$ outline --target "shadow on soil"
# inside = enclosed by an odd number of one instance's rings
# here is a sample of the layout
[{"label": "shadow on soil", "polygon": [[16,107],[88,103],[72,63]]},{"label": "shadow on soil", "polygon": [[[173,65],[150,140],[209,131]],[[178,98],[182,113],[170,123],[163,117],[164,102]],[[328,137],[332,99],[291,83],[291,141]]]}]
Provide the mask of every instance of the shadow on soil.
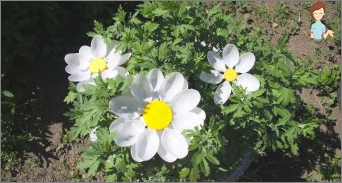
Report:
[{"label": "shadow on soil", "polygon": [[[340,159],[336,161],[336,164],[331,164],[335,158],[336,152],[340,152],[341,148],[341,141],[338,135],[334,130],[334,127],[336,120],[330,120],[323,116],[321,116],[321,124],[324,130],[317,128],[316,133],[315,131],[316,136],[314,139],[302,138],[299,144],[299,154],[297,157],[288,155],[280,151],[273,152],[273,151],[268,152],[266,157],[261,158],[256,162],[252,163],[247,172],[241,177],[239,181],[246,182],[256,181],[287,182],[304,182],[312,180],[313,181],[341,181],[336,179],[341,173]],[[308,176],[307,172],[317,172]],[[318,164],[322,168],[316,169]]]},{"label": "shadow on soil", "polygon": [[[111,18],[120,6],[127,11],[132,11],[139,2],[1,2],[2,27],[1,34],[2,41],[1,54],[1,71],[2,75],[1,88],[2,93],[1,100],[1,115],[2,123],[1,144],[2,153],[1,164],[3,169],[9,161],[23,165],[26,159],[33,156],[37,158],[40,164],[46,166],[54,159],[59,159],[54,154],[46,149],[52,145],[49,139],[56,133],[64,133],[54,131],[49,128],[52,124],[61,123],[64,130],[68,130],[72,124],[63,114],[68,111],[68,105],[63,101],[68,92],[68,75],[64,69],[66,65],[63,57],[69,53],[76,53],[82,45],[90,45],[91,38],[85,34],[93,30],[93,21],[97,20],[105,24],[114,22]],[[5,96],[4,91],[11,92]]]}]

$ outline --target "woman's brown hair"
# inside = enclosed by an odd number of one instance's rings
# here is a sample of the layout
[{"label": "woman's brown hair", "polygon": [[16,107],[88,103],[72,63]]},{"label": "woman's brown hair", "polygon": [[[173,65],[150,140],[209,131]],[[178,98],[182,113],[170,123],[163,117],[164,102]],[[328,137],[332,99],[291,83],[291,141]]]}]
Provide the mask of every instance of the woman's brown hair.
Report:
[{"label": "woman's brown hair", "polygon": [[322,2],[319,0],[311,6],[310,10],[310,14],[312,18],[314,18],[313,13],[313,12],[322,8],[323,8],[325,14],[326,6],[323,2]]}]

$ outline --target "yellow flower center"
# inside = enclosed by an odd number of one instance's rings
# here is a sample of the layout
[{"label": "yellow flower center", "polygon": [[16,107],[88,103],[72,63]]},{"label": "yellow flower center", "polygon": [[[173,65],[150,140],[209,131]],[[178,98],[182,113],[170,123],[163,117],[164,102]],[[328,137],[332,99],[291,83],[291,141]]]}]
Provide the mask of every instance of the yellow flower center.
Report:
[{"label": "yellow flower center", "polygon": [[166,103],[162,101],[158,100],[154,100],[154,101],[148,103],[145,107],[143,113],[143,118],[145,122],[148,127],[157,130],[161,130],[165,128],[171,123],[172,119],[172,110],[170,106]]},{"label": "yellow flower center", "polygon": [[100,58],[95,58],[97,59],[93,59],[90,63],[89,68],[92,74],[93,72],[93,74],[96,73],[101,72],[105,70],[107,67],[107,63],[104,59]]},{"label": "yellow flower center", "polygon": [[237,73],[234,69],[230,68],[228,69],[224,72],[224,78],[228,81],[232,81],[236,80],[237,77]]}]

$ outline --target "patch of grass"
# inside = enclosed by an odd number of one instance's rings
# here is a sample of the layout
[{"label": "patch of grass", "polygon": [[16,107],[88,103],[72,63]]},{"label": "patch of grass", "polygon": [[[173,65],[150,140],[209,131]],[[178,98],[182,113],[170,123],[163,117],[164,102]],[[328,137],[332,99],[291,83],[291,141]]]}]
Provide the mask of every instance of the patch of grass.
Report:
[{"label": "patch of grass", "polygon": [[81,182],[80,178],[78,176],[74,171],[69,171],[71,172],[68,172],[67,176],[66,174],[67,178],[71,181],[69,182]]},{"label": "patch of grass", "polygon": [[16,159],[18,152],[16,151],[12,151],[10,152],[6,151],[2,151],[1,154],[1,160],[3,161],[2,164],[2,169],[7,170],[8,170],[12,167],[13,167],[16,161]]},{"label": "patch of grass", "polygon": [[336,153],[334,157],[328,157],[328,160],[326,164],[319,165],[318,169],[318,173],[321,175],[322,179],[322,181],[337,182],[341,182],[341,155],[337,154]]},{"label": "patch of grass", "polygon": [[339,80],[341,79],[341,69],[339,65],[329,66],[325,65],[322,71],[318,80],[319,84],[319,88],[322,92],[323,94],[327,95],[337,88]]},{"label": "patch of grass", "polygon": [[288,22],[289,16],[292,12],[293,13],[289,7],[287,2],[281,1],[279,2],[277,2],[277,3],[274,14],[274,22],[276,22],[282,27],[286,27],[286,26]]},{"label": "patch of grass", "polygon": [[256,3],[252,6],[251,6],[253,14],[257,17],[257,22],[262,23],[262,22],[271,23],[272,21],[271,14],[268,8],[267,3],[263,3],[255,2]]},{"label": "patch of grass", "polygon": [[58,161],[54,161],[52,164],[52,167],[55,169],[60,169],[60,168],[65,166],[64,162],[62,161],[56,160]]},{"label": "patch of grass", "polygon": [[29,158],[25,160],[25,165],[27,165],[32,168],[37,167],[38,167],[38,160],[34,158]]},{"label": "patch of grass", "polygon": [[62,135],[61,140],[61,141],[58,145],[56,149],[57,150],[59,150],[65,148],[67,143],[68,143],[69,139],[68,135],[67,134],[67,130],[65,129],[64,128],[65,134]]}]

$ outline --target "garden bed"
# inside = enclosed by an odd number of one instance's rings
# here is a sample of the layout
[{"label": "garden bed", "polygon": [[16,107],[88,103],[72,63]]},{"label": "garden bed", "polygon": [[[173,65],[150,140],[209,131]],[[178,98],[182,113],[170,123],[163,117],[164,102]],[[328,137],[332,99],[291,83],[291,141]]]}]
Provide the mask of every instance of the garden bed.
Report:
[{"label": "garden bed", "polygon": [[[30,62],[23,66],[21,62],[14,60],[11,67],[20,69],[8,72],[14,76],[22,74],[22,78],[7,76],[6,80],[18,82],[27,87],[22,93],[24,95],[22,103],[27,103],[20,109],[24,112],[31,112],[30,118],[19,119],[21,127],[32,132],[32,140],[25,145],[21,144],[17,147],[15,157],[2,155],[2,181],[59,181],[63,182],[80,181],[95,181],[102,182],[107,180],[104,172],[100,172],[91,177],[85,177],[86,171],[75,168],[81,160],[81,151],[87,148],[89,144],[88,137],[69,142],[67,131],[75,124],[63,115],[72,106],[62,103],[68,92],[68,84],[67,75],[64,70],[66,65],[63,61],[64,55],[73,51],[65,50],[59,53],[52,53],[51,57],[57,55],[61,59],[57,63],[43,64],[39,62]],[[340,103],[334,97],[337,93],[337,85],[326,88],[302,88],[297,91],[304,103],[316,106],[319,110],[321,123],[319,128],[315,129],[316,134],[313,139],[302,138],[299,144],[299,156],[295,157],[280,151],[267,151],[267,156],[255,158],[255,162],[243,164],[241,171],[222,176],[225,179],[247,181],[336,181],[341,180],[340,173],[340,167],[341,111]],[[261,27],[266,28],[266,38],[275,46],[282,35],[290,29],[289,39],[285,42],[294,57],[307,61],[319,60],[315,66],[322,70],[326,67],[332,68],[339,64],[341,58],[340,31],[335,33],[335,38],[329,38],[325,41],[319,42],[309,39],[308,34],[311,23],[310,18],[307,12],[312,4],[300,2],[281,3],[277,2],[241,2],[227,8],[223,7],[225,11],[234,11],[238,14],[248,14],[249,16],[244,20],[245,24],[250,24]],[[328,2],[327,7],[327,12],[324,18],[326,23],[332,27],[340,29],[341,25],[340,2]],[[75,35],[82,34],[76,43],[67,39],[63,44],[75,44],[71,50],[77,50],[80,45],[88,45],[91,39],[85,36],[92,26],[90,24],[86,32],[71,30]],[[32,74],[37,67],[44,72],[33,75]],[[325,104],[332,98],[334,99],[330,105]],[[30,78],[28,83],[23,78]],[[50,47],[58,47],[58,44],[52,45]],[[286,178],[282,176],[286,172]],[[209,8],[212,3],[208,3]],[[19,132],[24,129],[19,128]],[[14,59],[19,57],[7,58]]]}]

